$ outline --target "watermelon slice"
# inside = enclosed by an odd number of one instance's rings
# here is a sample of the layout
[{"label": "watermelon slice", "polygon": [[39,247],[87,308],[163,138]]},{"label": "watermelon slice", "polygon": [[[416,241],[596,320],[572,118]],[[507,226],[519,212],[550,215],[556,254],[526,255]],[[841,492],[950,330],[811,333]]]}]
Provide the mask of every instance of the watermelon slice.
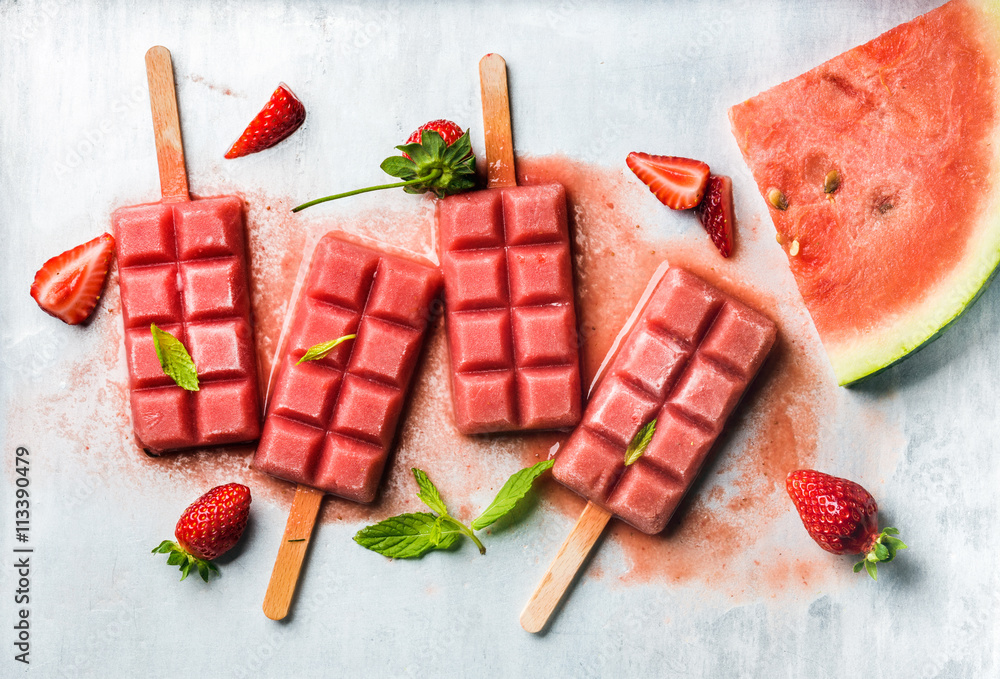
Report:
[{"label": "watermelon slice", "polygon": [[840,384],[848,384],[887,368],[933,339],[977,298],[996,272],[1000,252],[1000,3],[955,0],[730,109],[732,130],[763,196],[801,293],[821,337]]}]

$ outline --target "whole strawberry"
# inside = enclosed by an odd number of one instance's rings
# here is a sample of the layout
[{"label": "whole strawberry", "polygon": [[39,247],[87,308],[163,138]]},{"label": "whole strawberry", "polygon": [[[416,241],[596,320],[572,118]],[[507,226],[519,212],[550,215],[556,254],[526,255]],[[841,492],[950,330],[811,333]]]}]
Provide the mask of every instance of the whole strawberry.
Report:
[{"label": "whole strawberry", "polygon": [[225,154],[225,158],[232,159],[244,156],[270,148],[291,135],[305,121],[306,111],[304,106],[284,82],[279,84],[269,101],[251,122],[240,137]]},{"label": "whole strawberry", "polygon": [[403,181],[372,186],[340,193],[309,201],[292,209],[293,213],[318,204],[350,196],[384,189],[403,188],[407,193],[416,194],[432,192],[440,198],[475,188],[475,157],[467,131],[463,132],[456,123],[445,120],[434,120],[421,126],[411,134],[406,143],[396,147],[402,154],[388,157],[381,164],[381,169],[386,173]]},{"label": "whole strawberry", "polygon": [[787,474],[786,488],[810,536],[825,550],[835,554],[864,554],[864,559],[855,565],[854,571],[859,572],[863,566],[873,579],[877,579],[877,563],[892,561],[897,550],[908,547],[895,536],[899,531],[894,528],[886,528],[879,534],[877,520],[878,506],[871,494],[857,483],[812,470],[797,470]]},{"label": "whole strawberry", "polygon": [[251,497],[249,488],[243,484],[231,483],[213,488],[193,503],[183,512],[175,528],[176,542],[165,540],[151,553],[169,553],[167,564],[178,566],[182,573],[181,581],[187,577],[192,568],[196,568],[203,580],[208,581],[210,572],[219,573],[218,568],[212,561],[236,545],[243,533],[248,520]]},{"label": "whole strawberry", "polygon": [[[442,138],[447,146],[451,146],[456,141],[463,135],[463,130],[459,125],[451,121],[444,119],[438,119],[424,124],[417,128],[406,140],[406,144],[420,143],[422,138],[422,133],[424,130],[437,132]],[[409,158],[404,152],[404,157]]]}]

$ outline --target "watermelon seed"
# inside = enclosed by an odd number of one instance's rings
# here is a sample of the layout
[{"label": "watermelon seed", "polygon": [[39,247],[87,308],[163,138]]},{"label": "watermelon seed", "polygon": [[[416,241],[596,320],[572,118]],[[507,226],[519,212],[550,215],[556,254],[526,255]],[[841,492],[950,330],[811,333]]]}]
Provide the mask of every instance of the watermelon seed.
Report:
[{"label": "watermelon seed", "polygon": [[831,194],[837,191],[840,185],[840,176],[838,170],[832,170],[825,176],[823,189],[826,194]]},{"label": "watermelon seed", "polygon": [[882,195],[877,197],[873,204],[873,211],[879,215],[884,215],[894,208],[895,196],[891,195]]},{"label": "watermelon seed", "polygon": [[788,204],[787,198],[785,196],[781,191],[776,188],[772,188],[768,190],[767,197],[768,202],[775,208],[782,211],[787,210]]},{"label": "watermelon seed", "polygon": [[797,239],[792,241],[789,250],[789,255],[794,257],[798,255],[800,247]]},{"label": "watermelon seed", "polygon": [[783,234],[779,232],[775,233],[777,243],[780,244],[784,244],[785,240]]}]

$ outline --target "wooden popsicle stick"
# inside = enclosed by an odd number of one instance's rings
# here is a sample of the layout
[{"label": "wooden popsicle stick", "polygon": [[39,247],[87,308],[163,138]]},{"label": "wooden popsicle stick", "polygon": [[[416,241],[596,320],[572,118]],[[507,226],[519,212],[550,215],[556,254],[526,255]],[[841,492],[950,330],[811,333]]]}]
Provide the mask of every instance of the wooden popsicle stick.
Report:
[{"label": "wooden popsicle stick", "polygon": [[499,54],[486,54],[479,63],[486,152],[488,183],[489,188],[511,187],[517,185],[514,160],[511,121],[505,60]]},{"label": "wooden popsicle stick", "polygon": [[190,201],[185,164],[171,56],[169,50],[161,46],[154,46],[148,50],[145,57],[155,140],[159,171],[162,199],[169,202]]},{"label": "wooden popsicle stick", "polygon": [[266,616],[274,621],[284,619],[288,614],[318,513],[324,495],[322,491],[303,485],[298,485],[263,603],[263,610]]},{"label": "wooden popsicle stick", "polygon": [[[522,612],[519,622],[526,631],[536,633],[543,629],[575,578],[579,569],[597,541],[611,517],[609,513],[595,504],[588,502],[569,535]],[[488,182],[489,189],[517,186],[514,158],[509,98],[505,60],[499,54],[488,54],[480,60],[481,97],[483,110]]]},{"label": "wooden popsicle stick", "polygon": [[527,632],[536,633],[542,631],[577,575],[578,571],[611,518],[611,514],[589,500],[579,518],[520,615],[520,623]]}]

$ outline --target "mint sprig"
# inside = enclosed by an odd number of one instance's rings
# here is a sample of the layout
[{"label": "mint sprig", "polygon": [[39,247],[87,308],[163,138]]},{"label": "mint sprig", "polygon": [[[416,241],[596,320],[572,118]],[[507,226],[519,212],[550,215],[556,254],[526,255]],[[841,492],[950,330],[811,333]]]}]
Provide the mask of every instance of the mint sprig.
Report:
[{"label": "mint sprig", "polygon": [[640,428],[629,444],[626,450],[624,463],[626,467],[635,463],[644,454],[650,443],[655,432],[657,419],[655,418]]},{"label": "mint sprig", "polygon": [[485,511],[468,526],[450,515],[439,491],[424,471],[417,468],[412,469],[419,489],[418,498],[433,510],[435,514],[424,512],[400,514],[364,528],[355,535],[354,540],[362,546],[390,558],[416,558],[434,549],[447,549],[453,546],[462,534],[470,538],[477,546],[481,554],[485,554],[486,548],[473,531],[486,528],[511,511],[530,489],[535,479],[554,464],[554,460],[545,460],[532,466],[518,471],[509,478]]},{"label": "mint sprig", "polygon": [[172,378],[178,386],[189,391],[199,391],[199,382],[196,367],[188,351],[182,342],[171,334],[158,328],[155,324],[151,324],[150,328],[154,342],[154,347],[163,372]]},{"label": "mint sprig", "polygon": [[471,146],[468,130],[449,146],[438,132],[431,130],[422,130],[420,142],[401,145],[394,147],[410,157],[390,156],[381,163],[381,169],[388,174],[404,181],[373,186],[340,193],[309,201],[293,208],[293,213],[321,203],[372,191],[402,187],[407,193],[416,194],[432,192],[440,198],[475,188],[475,156]]},{"label": "mint sprig", "polygon": [[357,334],[348,334],[327,342],[319,343],[311,346],[297,362],[299,364],[309,361],[318,360],[326,357],[331,351],[342,343],[356,338]]}]

